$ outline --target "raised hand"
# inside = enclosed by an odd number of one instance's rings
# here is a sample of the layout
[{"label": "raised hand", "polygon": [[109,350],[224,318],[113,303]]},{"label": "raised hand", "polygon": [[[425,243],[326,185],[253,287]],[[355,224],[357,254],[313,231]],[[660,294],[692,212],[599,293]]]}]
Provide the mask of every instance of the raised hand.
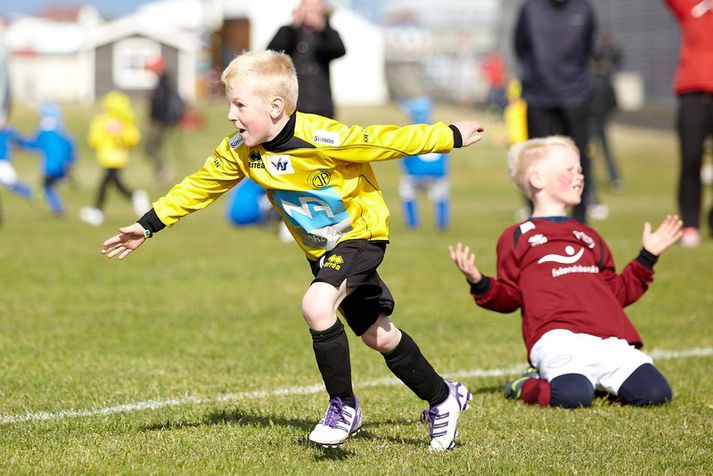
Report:
[{"label": "raised hand", "polygon": [[459,131],[463,140],[462,146],[466,147],[475,143],[479,142],[482,138],[485,131],[484,127],[478,121],[460,121],[452,123]]},{"label": "raised hand", "polygon": [[678,240],[682,235],[682,220],[676,215],[667,215],[658,228],[652,232],[652,228],[649,222],[644,223],[644,228],[642,238],[643,247],[651,253],[657,256],[659,255]]},{"label": "raised hand", "polygon": [[449,246],[449,253],[452,260],[459,269],[466,277],[469,282],[476,283],[482,279],[482,275],[477,268],[475,264],[475,255],[471,251],[469,247],[462,244],[463,243],[458,242],[456,248]]},{"label": "raised hand", "polygon": [[142,245],[146,239],[144,233],[144,229],[139,223],[135,223],[129,226],[120,228],[119,233],[103,242],[102,248],[101,252],[108,258],[112,258],[117,255],[119,260],[123,259],[130,253]]}]

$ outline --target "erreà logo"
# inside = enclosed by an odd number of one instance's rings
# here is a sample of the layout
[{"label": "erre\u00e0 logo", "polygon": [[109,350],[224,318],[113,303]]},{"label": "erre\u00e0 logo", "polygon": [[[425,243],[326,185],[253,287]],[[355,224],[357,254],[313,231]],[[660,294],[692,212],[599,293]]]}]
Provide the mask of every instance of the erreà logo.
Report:
[{"label": "erre\u00e0 logo", "polygon": [[339,139],[339,133],[321,129],[315,131],[314,135],[313,142],[320,143],[332,146],[337,146],[341,145]]},{"label": "erre\u00e0 logo", "polygon": [[235,134],[229,139],[229,144],[231,148],[231,149],[235,149],[239,146],[244,142],[244,140],[240,134],[239,132]]},{"label": "erre\u00e0 logo", "polygon": [[342,257],[339,255],[332,255],[327,258],[327,259],[323,267],[330,268],[332,268],[336,270],[339,270],[344,261]]}]

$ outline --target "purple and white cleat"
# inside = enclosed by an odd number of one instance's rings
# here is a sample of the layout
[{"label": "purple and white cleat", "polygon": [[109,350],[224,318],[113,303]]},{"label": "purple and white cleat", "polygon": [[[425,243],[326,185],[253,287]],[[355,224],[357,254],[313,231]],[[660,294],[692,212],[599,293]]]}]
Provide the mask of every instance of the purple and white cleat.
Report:
[{"label": "purple and white cleat", "polygon": [[472,398],[471,394],[463,384],[446,379],[445,381],[449,388],[449,396],[442,403],[423,411],[421,415],[421,422],[429,422],[429,433],[431,440],[429,449],[433,451],[444,451],[452,449],[455,445],[455,440],[458,435],[456,428],[458,418],[462,412],[468,409],[468,401]]},{"label": "purple and white cleat", "polygon": [[363,419],[362,412],[358,405],[358,400],[355,408],[344,404],[338,396],[330,400],[328,408],[324,418],[318,423],[309,435],[309,440],[314,443],[327,447],[335,447],[343,443],[351,436],[359,432],[361,428]]}]

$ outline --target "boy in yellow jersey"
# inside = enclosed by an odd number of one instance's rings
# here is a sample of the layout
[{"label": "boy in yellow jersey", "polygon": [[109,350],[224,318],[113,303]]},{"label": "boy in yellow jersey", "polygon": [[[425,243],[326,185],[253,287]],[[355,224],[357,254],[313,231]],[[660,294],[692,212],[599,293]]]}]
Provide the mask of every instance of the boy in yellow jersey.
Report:
[{"label": "boy in yellow jersey", "polygon": [[431,449],[439,451],[454,447],[457,420],[471,396],[463,384],[445,380],[435,371],[408,334],[396,328],[389,318],[395,303],[388,288],[377,273],[388,242],[389,213],[369,162],[427,153],[445,153],[456,147],[467,146],[480,141],[484,129],[475,121],[430,125],[349,127],[329,118],[296,112],[298,86],[294,67],[288,55],[271,51],[245,53],[235,58],[221,75],[229,104],[228,119],[238,131],[224,138],[208,158],[203,167],[172,188],[137,223],[119,229],[119,233],[103,242],[102,254],[123,259],[155,233],[192,212],[204,208],[247,176],[264,188],[270,200],[305,253],[315,277],[302,300],[302,312],[311,332],[316,360],[330,398],[327,412],[308,437],[312,442],[325,446],[337,446],[361,428],[363,414],[352,389],[348,339],[336,312],[338,308],[350,327],[368,346],[382,353],[389,369],[420,398],[429,402],[430,408],[422,413],[422,420],[430,423]]},{"label": "boy in yellow jersey", "polygon": [[104,170],[104,175],[99,186],[95,203],[95,207],[83,207],[80,211],[80,218],[91,225],[98,226],[102,224],[104,217],[103,210],[106,198],[106,193],[110,185],[115,186],[118,191],[131,201],[135,212],[139,217],[151,207],[147,192],[140,190],[133,191],[127,187],[121,178],[121,172],[128,164],[131,150],[137,146],[140,140],[140,134],[135,122],[133,109],[128,96],[118,91],[111,91],[105,95],[102,101],[102,113],[95,117],[90,124],[88,136],[88,143],[96,152],[96,157],[99,164]]}]

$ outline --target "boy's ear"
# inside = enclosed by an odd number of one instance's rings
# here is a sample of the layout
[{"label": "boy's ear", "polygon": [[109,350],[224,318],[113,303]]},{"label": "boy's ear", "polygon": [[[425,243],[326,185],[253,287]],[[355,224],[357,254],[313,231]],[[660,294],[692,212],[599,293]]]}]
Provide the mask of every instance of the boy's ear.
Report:
[{"label": "boy's ear", "polygon": [[534,190],[538,190],[542,189],[544,185],[544,181],[541,175],[538,170],[533,170],[528,176],[528,180],[530,187]]},{"label": "boy's ear", "polygon": [[283,115],[285,108],[285,104],[284,99],[278,96],[272,98],[270,105],[270,114],[272,119],[279,119]]}]

